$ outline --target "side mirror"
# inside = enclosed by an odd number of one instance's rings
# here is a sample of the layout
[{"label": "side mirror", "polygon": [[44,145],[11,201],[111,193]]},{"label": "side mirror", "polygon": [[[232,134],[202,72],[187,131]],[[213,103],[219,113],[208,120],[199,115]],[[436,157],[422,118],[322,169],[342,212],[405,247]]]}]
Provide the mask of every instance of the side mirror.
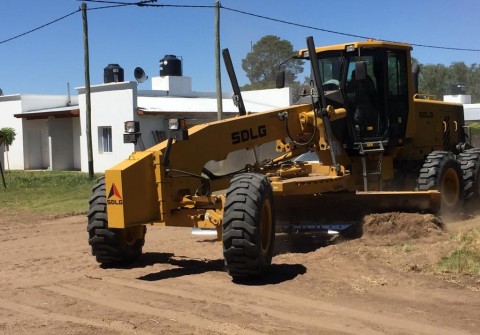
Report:
[{"label": "side mirror", "polygon": [[280,71],[276,73],[276,88],[284,88],[285,86],[285,71]]},{"label": "side mirror", "polygon": [[364,61],[360,61],[356,63],[355,64],[355,79],[358,80],[365,80],[367,77],[367,69],[366,62]]},{"label": "side mirror", "polygon": [[420,68],[418,63],[416,62],[412,64],[412,68],[413,82],[414,93],[417,94],[419,93],[419,78]]}]

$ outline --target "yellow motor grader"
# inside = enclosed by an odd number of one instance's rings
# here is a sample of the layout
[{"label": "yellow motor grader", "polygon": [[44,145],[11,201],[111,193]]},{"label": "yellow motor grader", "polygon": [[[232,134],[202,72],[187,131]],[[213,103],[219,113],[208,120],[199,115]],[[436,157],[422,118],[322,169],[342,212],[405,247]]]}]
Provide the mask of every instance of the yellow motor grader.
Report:
[{"label": "yellow motor grader", "polygon": [[[140,256],[144,244],[147,225],[192,227],[197,230],[214,230],[222,242],[226,269],[233,278],[256,277],[265,273],[271,263],[276,230],[299,231],[307,230],[334,231],[350,239],[362,235],[362,225],[353,218],[373,212],[390,211],[415,211],[426,212],[451,211],[479,193],[480,151],[471,147],[466,132],[462,105],[442,102],[418,93],[418,65],[411,65],[411,45],[379,41],[366,41],[314,48],[313,37],[308,37],[307,49],[299,51],[295,58],[310,61],[312,72],[311,92],[304,95],[296,105],[259,113],[246,113],[228,52],[224,49],[224,58],[239,109],[237,117],[199,125],[186,129],[181,123],[171,122],[168,139],[144,151],[132,153],[127,159],[107,170],[93,190],[88,215],[89,243],[98,262],[104,265],[114,265],[132,261]],[[279,75],[278,86],[284,81]]]}]

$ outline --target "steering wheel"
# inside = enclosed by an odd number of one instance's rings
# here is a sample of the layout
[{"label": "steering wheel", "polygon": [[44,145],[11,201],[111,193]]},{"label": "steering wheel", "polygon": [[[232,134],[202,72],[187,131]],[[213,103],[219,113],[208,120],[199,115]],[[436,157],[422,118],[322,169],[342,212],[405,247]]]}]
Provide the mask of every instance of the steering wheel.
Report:
[{"label": "steering wheel", "polygon": [[323,83],[322,88],[326,91],[337,90],[340,88],[340,84],[338,80],[334,79],[331,79]]}]

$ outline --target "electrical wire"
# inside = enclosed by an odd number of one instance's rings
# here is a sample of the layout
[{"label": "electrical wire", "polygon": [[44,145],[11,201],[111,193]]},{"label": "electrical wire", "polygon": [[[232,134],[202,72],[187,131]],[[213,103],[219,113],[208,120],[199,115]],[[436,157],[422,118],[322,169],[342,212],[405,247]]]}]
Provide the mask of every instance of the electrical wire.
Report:
[{"label": "electrical wire", "polygon": [[124,4],[119,4],[115,5],[105,6],[99,7],[87,8],[87,11],[99,10],[115,8],[128,6],[130,5]]},{"label": "electrical wire", "polygon": [[[4,40],[0,41],[0,45],[11,41],[32,33],[65,19],[81,11],[81,9],[77,9],[77,10],[58,18],[40,26],[25,32]],[[127,6],[132,4],[118,3],[118,4],[109,6],[98,7],[90,8],[86,9],[89,11],[94,10],[99,10]]]},{"label": "electrical wire", "polygon": [[[234,12],[240,14],[254,17],[275,22],[313,30],[320,31],[327,33],[350,37],[364,39],[376,39],[372,37],[342,32],[311,26],[265,16],[223,6],[220,3],[220,8],[225,10]],[[134,3],[129,3],[118,1],[96,0],[82,0],[86,2],[108,3],[128,5],[134,5],[146,7],[164,7],[187,8],[212,8],[217,7],[210,5],[193,5],[151,4],[146,2],[157,2],[157,0],[147,1],[142,1]],[[459,51],[480,52],[480,49],[438,46],[433,45],[413,43],[407,43],[416,47],[431,48],[438,49]],[[381,40],[387,42],[398,43],[400,42],[387,40]]]},{"label": "electrical wire", "polygon": [[79,1],[85,2],[100,3],[110,4],[119,5],[128,5],[126,6],[135,5],[140,6],[143,4],[141,3],[151,2],[155,2],[158,0],[137,1],[139,2],[132,3],[117,1],[96,0],[76,0]]},{"label": "electrical wire", "polygon": [[118,1],[100,0],[76,0],[79,1],[98,3],[104,3],[122,5],[132,6],[149,7],[163,7],[186,8],[213,8],[217,6],[209,5],[192,5],[170,4],[152,4],[157,2],[157,0],[150,0],[134,2],[134,3]]},{"label": "electrical wire", "polygon": [[[127,6],[154,7],[192,8],[212,8],[217,7],[212,5],[192,5],[170,4],[156,4],[157,0],[146,0],[134,2],[111,1],[107,0],[82,0],[86,2],[110,4],[110,6],[97,7],[86,9],[89,10],[96,10],[113,8]],[[220,8],[227,11],[271,21],[303,28],[344,36],[363,39],[369,39],[373,37],[348,33],[327,29],[312,26],[274,18],[248,12],[220,5]],[[55,23],[65,19],[81,11],[78,9],[59,18],[23,33],[4,40],[0,41],[0,45],[6,43],[24,36],[44,28]],[[438,49],[458,51],[480,52],[480,49],[439,46],[415,43],[407,43],[413,46],[417,47]],[[381,41],[398,43],[398,42],[387,40],[383,40]]]},{"label": "electrical wire", "polygon": [[[288,21],[269,17],[239,10],[227,7],[221,6],[221,8],[230,11],[245,15],[263,19],[276,22],[299,27],[304,28],[320,31],[328,33],[334,34],[356,38],[367,39],[374,39],[374,38],[362,35],[358,35],[354,34],[341,32],[327,29],[320,28]],[[466,48],[449,47],[429,45],[423,44],[411,43],[407,43],[413,46],[419,47],[441,49],[448,50],[463,51],[480,52],[480,49]],[[381,40],[387,42],[400,43],[394,41]]]},{"label": "electrical wire", "polygon": [[32,29],[28,31],[12,37],[2,41],[0,41],[0,45],[19,38],[28,34],[32,33],[48,26],[65,19],[81,11],[78,9],[74,11],[59,18],[42,25],[36,28]]}]

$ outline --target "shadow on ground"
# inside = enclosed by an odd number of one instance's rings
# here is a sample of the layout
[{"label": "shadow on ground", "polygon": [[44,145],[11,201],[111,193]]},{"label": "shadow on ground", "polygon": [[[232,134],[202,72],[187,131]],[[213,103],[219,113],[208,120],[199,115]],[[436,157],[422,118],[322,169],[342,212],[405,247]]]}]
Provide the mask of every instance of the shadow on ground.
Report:
[{"label": "shadow on ground", "polygon": [[[155,281],[211,272],[225,272],[224,259],[213,260],[199,259],[194,259],[181,256],[176,256],[170,253],[157,253],[153,252],[143,254],[138,261],[131,264],[128,268],[142,268],[156,264],[168,264],[175,267],[144,275],[136,279],[147,281]],[[306,273],[306,269],[303,265],[297,264],[273,264],[265,275],[261,278],[253,280],[235,280],[236,283],[247,285],[261,285],[276,284],[293,279],[297,276]]]}]

